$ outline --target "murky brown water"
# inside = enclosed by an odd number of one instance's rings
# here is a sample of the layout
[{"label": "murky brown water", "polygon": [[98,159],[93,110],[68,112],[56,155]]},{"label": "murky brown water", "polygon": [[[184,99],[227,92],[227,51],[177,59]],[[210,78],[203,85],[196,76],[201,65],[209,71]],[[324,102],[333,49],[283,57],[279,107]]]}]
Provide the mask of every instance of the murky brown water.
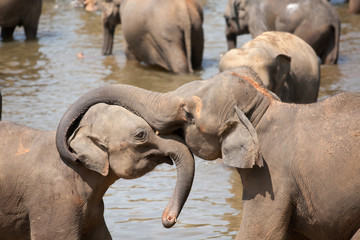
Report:
[{"label": "murky brown water", "polygon": [[[88,13],[71,7],[70,0],[44,0],[43,11],[41,17],[37,42],[25,42],[23,30],[19,28],[15,33],[15,42],[0,43],[0,89],[3,94],[3,120],[9,120],[41,129],[55,129],[61,117],[71,103],[90,89],[107,84],[116,83],[125,83],[160,92],[172,90],[185,83],[197,79],[207,79],[218,72],[217,66],[220,55],[226,51],[223,13],[227,0],[203,0],[205,17],[205,45],[203,69],[195,74],[175,75],[136,63],[126,62],[121,43],[123,38],[118,27],[113,56],[104,57],[100,54],[102,41],[102,27],[99,13]],[[106,207],[105,215],[108,226],[114,239],[213,239],[233,239],[241,222],[241,186],[238,174],[228,168],[224,168],[219,161],[208,162],[196,158],[196,175],[192,191],[178,222],[171,230],[162,227],[160,217],[173,190],[176,178],[175,168],[168,166],[160,166],[154,171],[139,179],[133,180],[119,180],[109,190],[104,198]],[[322,74],[320,99],[345,90],[360,92],[360,15],[347,15],[346,5],[335,5],[342,19],[342,29],[339,64],[332,66],[322,66]],[[248,35],[239,38],[239,45],[250,39]],[[84,53],[84,59],[77,58],[78,53]]]}]

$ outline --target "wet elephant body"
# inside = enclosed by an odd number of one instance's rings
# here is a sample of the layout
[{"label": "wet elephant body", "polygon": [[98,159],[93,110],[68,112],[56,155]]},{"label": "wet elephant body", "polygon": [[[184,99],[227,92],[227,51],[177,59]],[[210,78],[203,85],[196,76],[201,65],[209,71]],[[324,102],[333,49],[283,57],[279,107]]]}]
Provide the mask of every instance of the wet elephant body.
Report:
[{"label": "wet elephant body", "polygon": [[[74,156],[75,160],[71,162],[61,159],[55,145],[55,131],[41,131],[10,122],[0,122],[0,130],[1,134],[0,143],[0,175],[2,179],[0,183],[0,227],[1,239],[7,240],[14,239],[112,239],[103,217],[104,209],[103,197],[107,189],[119,178],[130,179],[140,177],[152,170],[159,164],[175,162],[179,172],[189,172],[188,176],[177,183],[173,196],[163,214],[163,222],[165,227],[170,227],[174,224],[189,193],[194,172],[194,162],[192,154],[177,136],[158,136],[144,120],[120,107],[103,104],[97,104],[88,110],[79,123],[76,129],[67,140]],[[183,160],[185,165],[181,166]]]},{"label": "wet elephant body", "polygon": [[4,0],[0,2],[0,20],[1,34],[2,40],[11,40],[16,26],[23,26],[25,31],[26,39],[28,40],[32,40],[36,38],[39,19],[41,14],[42,6],[42,0]]},{"label": "wet elephant body", "polygon": [[295,35],[285,32],[268,31],[261,34],[239,48],[233,49],[224,54],[219,61],[219,68],[221,72],[235,67],[246,66],[250,67],[258,74],[266,88],[278,95],[283,102],[306,103],[316,102],[320,85],[320,68],[318,58],[313,49],[304,41]]},{"label": "wet elephant body", "polygon": [[112,2],[106,3],[103,12],[104,39],[102,53],[107,55],[112,53],[113,40],[116,25],[121,23],[123,36],[123,46],[127,59],[141,61],[151,65],[156,65],[175,73],[193,72],[193,70],[201,67],[203,51],[204,40],[202,24],[203,22],[203,13],[201,5],[195,0],[188,1],[182,0],[177,1],[157,0],[115,0]]},{"label": "wet elephant body", "polygon": [[221,158],[225,164],[237,168],[241,176],[243,187],[243,217],[237,239],[350,239],[360,227],[360,199],[358,198],[360,162],[360,95],[356,93],[343,93],[313,104],[289,104],[281,102],[277,96],[264,88],[256,73],[248,67],[241,67],[223,72],[208,80],[196,81],[186,84],[171,92],[161,94],[130,86],[117,85],[100,88],[92,91],[80,98],[70,109],[69,114],[64,116],[59,125],[57,139],[57,146],[61,155],[70,157],[68,147],[65,142],[67,130],[72,128],[77,115],[96,102],[110,102],[124,106],[140,115],[156,130],[163,134],[175,132],[182,135],[191,151],[196,155],[206,160]]},{"label": "wet elephant body", "polygon": [[251,1],[243,0],[229,0],[225,13],[226,25],[226,35],[228,43],[228,49],[236,48],[236,36],[242,34],[250,33],[253,38],[266,31],[281,31],[293,33],[301,38],[309,44],[313,48],[324,64],[335,64],[338,58],[340,33],[340,19],[334,7],[326,1],[318,0],[299,0],[295,1],[287,0],[255,0]]}]

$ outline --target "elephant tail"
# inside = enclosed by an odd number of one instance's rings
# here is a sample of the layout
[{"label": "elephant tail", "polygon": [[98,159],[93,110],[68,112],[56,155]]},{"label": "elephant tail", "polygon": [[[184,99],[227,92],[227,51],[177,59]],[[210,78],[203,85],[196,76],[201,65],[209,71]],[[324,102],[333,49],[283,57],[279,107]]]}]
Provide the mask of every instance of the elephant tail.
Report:
[{"label": "elephant tail", "polygon": [[186,6],[181,6],[180,10],[181,9],[183,9],[186,11],[180,11],[182,21],[183,25],[184,36],[186,55],[188,68],[189,70],[189,72],[193,72],[192,61],[192,54],[191,37],[192,39],[191,32],[191,16],[189,7],[186,0],[180,1],[180,2]]}]

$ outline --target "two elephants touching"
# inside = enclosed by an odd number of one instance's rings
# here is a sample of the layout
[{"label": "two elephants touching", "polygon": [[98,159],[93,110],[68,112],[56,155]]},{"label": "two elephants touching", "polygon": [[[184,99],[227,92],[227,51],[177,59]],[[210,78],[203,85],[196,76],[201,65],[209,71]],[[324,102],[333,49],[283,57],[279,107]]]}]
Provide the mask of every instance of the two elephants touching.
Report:
[{"label": "two elephants touching", "polygon": [[79,120],[89,107],[100,102],[120,105],[144,118],[151,127],[162,135],[176,134],[183,139],[193,154],[206,160],[223,159],[224,164],[236,168],[240,175],[243,188],[243,216],[237,239],[350,239],[360,227],[360,201],[358,197],[360,164],[360,95],[356,93],[342,93],[319,102],[308,104],[290,104],[282,102],[276,95],[266,89],[256,73],[250,67],[242,67],[222,72],[209,79],[187,83],[172,92],[158,93],[127,85],[112,85],[93,90],[83,96],[71,106],[59,124],[56,139],[57,148],[62,158],[70,162],[77,159],[69,146],[68,139],[76,128]]}]

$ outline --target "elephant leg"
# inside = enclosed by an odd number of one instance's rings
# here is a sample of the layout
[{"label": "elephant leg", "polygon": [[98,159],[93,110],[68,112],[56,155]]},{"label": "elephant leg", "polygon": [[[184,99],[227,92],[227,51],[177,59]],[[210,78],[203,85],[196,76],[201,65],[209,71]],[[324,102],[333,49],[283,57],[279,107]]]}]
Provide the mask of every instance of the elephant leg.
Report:
[{"label": "elephant leg", "polygon": [[264,162],[264,167],[256,167],[252,169],[237,169],[241,177],[241,181],[243,185],[243,215],[241,225],[238,233],[236,237],[237,240],[266,239],[286,239],[287,235],[293,208],[291,201],[290,192],[292,189],[287,183],[279,182],[281,178],[273,179],[268,169],[266,162]]},{"label": "elephant leg", "polygon": [[84,236],[82,236],[82,239],[93,240],[101,239],[104,240],[111,240],[112,238],[104,220],[103,216],[101,216],[99,221],[96,225],[96,226],[91,227],[91,231],[90,231]]},{"label": "elephant leg", "polygon": [[11,26],[13,27],[2,27],[1,32],[1,36],[3,41],[8,41],[13,39],[13,34],[16,26]]},{"label": "elephant leg", "polygon": [[26,36],[26,40],[32,40],[36,39],[37,31],[37,25],[33,26],[35,25],[24,25],[25,34]]},{"label": "elephant leg", "polygon": [[193,69],[197,69],[201,67],[203,54],[204,41],[203,38],[203,30],[201,27],[200,29],[194,30],[193,29],[191,34],[192,52],[191,60]]}]

